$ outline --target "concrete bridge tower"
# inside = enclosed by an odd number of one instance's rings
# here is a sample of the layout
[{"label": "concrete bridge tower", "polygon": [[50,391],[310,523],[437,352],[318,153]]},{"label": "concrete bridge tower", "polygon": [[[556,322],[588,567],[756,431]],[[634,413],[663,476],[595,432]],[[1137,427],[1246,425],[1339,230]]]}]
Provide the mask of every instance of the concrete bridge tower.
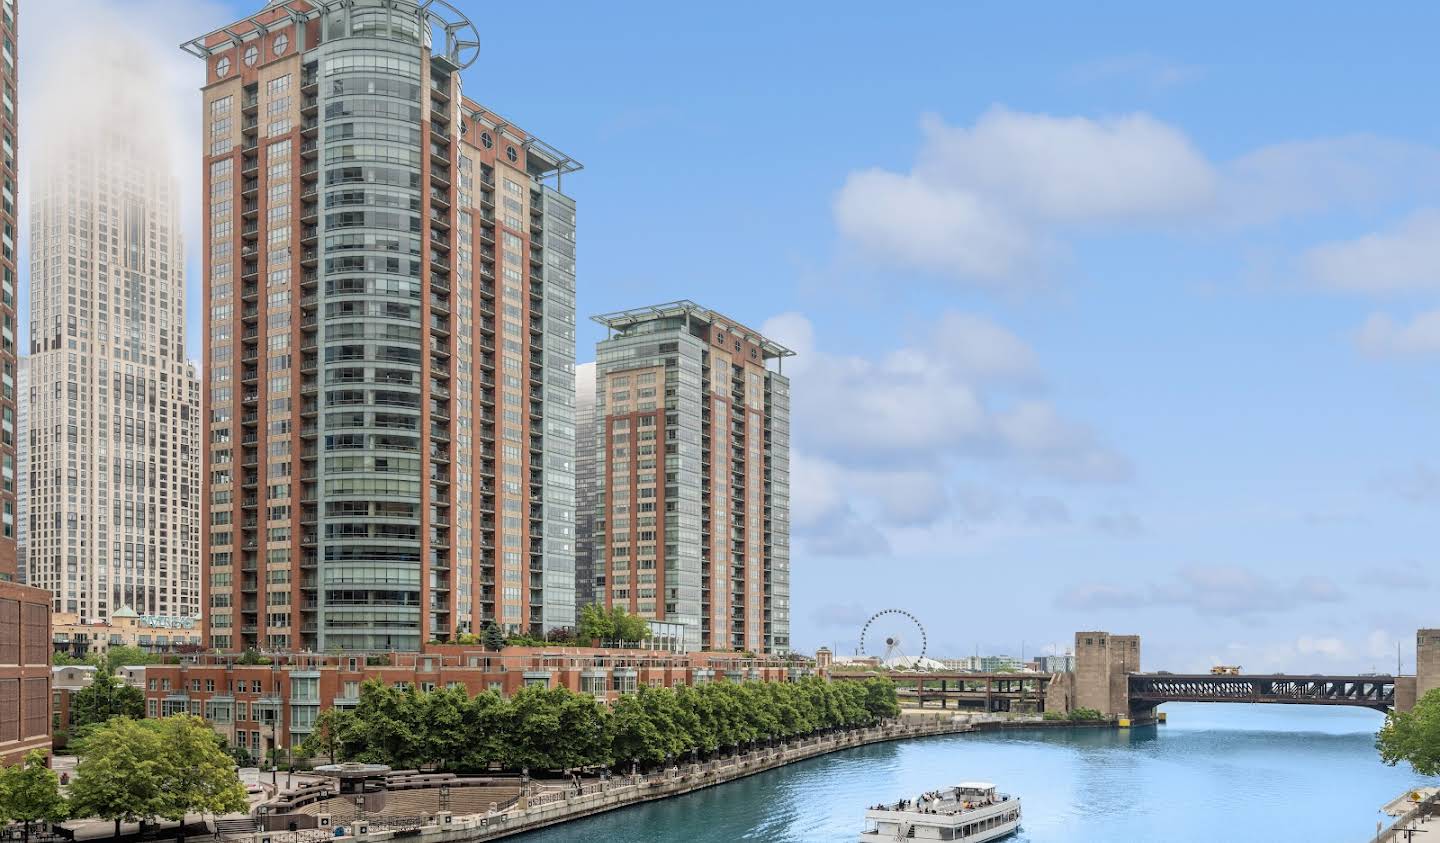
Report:
[{"label": "concrete bridge tower", "polygon": [[1416,699],[1423,697],[1426,692],[1440,687],[1440,629],[1432,628],[1417,630],[1416,669]]},{"label": "concrete bridge tower", "polygon": [[1101,631],[1076,632],[1073,707],[1094,709],[1107,716],[1130,716],[1128,674],[1140,672],[1141,654],[1139,635],[1114,635]]}]

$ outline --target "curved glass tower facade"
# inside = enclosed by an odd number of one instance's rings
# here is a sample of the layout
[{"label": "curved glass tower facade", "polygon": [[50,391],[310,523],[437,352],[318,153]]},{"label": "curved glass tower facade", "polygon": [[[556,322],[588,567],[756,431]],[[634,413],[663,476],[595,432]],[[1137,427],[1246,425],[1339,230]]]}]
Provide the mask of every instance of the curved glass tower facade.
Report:
[{"label": "curved glass tower facade", "polygon": [[206,581],[212,646],[232,650],[409,650],[495,626],[536,635],[574,622],[574,202],[559,189],[559,179],[580,165],[461,94],[460,71],[478,48],[472,25],[442,3],[378,0],[320,3],[278,0],[262,11],[185,45],[209,67],[205,95],[209,222],[206,247],[207,361],[213,366],[237,361],[238,384],[213,384],[207,403]]}]

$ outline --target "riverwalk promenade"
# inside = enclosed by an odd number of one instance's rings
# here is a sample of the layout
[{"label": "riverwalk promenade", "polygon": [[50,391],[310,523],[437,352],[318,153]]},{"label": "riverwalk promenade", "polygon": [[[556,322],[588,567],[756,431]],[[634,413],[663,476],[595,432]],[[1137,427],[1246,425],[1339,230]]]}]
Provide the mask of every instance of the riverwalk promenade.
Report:
[{"label": "riverwalk promenade", "polygon": [[[456,815],[444,812],[422,818],[402,830],[378,817],[371,822],[352,820],[341,837],[329,838],[330,843],[380,843],[402,835],[408,843],[465,843],[496,840],[609,811],[697,791],[826,754],[870,744],[1009,727],[1033,727],[1040,724],[1029,720],[980,720],[975,723],[964,717],[928,717],[921,715],[870,728],[814,736],[711,761],[679,764],[645,775],[614,776],[602,781],[590,780],[579,785],[531,791],[482,814]],[[255,843],[288,843],[291,833],[271,831],[255,833]]]}]

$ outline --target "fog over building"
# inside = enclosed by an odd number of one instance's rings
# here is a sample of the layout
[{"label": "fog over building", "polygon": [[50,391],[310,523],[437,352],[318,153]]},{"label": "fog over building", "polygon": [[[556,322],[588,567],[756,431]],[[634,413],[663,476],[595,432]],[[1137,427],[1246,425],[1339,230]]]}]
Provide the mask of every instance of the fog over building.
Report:
[{"label": "fog over building", "polygon": [[194,616],[200,611],[198,387],[194,365],[185,359],[185,296],[178,186],[164,120],[148,92],[163,84],[163,74],[144,48],[132,49],[122,32],[74,47],[72,62],[46,77],[54,102],[72,99],[76,89],[88,92],[85,109],[39,108],[37,134],[48,140],[30,156],[30,350],[28,400],[27,574],[30,582],[51,592],[53,611],[74,613],[86,621],[104,620],[125,606],[145,615]]}]

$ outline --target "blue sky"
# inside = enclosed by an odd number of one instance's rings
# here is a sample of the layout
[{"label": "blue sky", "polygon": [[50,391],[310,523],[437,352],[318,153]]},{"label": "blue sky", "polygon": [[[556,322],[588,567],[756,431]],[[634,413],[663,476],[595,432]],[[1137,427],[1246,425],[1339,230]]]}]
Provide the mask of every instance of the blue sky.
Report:
[{"label": "blue sky", "polygon": [[[580,160],[587,168],[566,182],[581,207],[579,306],[584,315],[687,297],[765,330],[803,352],[795,361],[794,641],[804,650],[826,643],[848,652],[867,613],[893,605],[914,611],[929,627],[932,655],[1062,649],[1077,628],[1142,634],[1147,668],[1185,670],[1223,662],[1274,670],[1393,669],[1397,641],[1411,670],[1415,628],[1440,625],[1432,534],[1440,492],[1436,431],[1440,308],[1440,160],[1432,38],[1440,11],[1426,4],[1211,4],[1191,15],[1158,4],[913,3],[882,11],[872,4],[457,4],[481,31],[481,58],[464,75],[466,93]],[[158,99],[196,126],[200,67],[171,47],[261,5],[154,0],[60,0],[26,13],[22,110],[34,107],[37,70],[60,49],[60,26],[108,8],[143,12],[175,85]],[[601,333],[587,322],[579,337],[584,361]],[[186,140],[181,176],[194,180],[194,141]]]}]

